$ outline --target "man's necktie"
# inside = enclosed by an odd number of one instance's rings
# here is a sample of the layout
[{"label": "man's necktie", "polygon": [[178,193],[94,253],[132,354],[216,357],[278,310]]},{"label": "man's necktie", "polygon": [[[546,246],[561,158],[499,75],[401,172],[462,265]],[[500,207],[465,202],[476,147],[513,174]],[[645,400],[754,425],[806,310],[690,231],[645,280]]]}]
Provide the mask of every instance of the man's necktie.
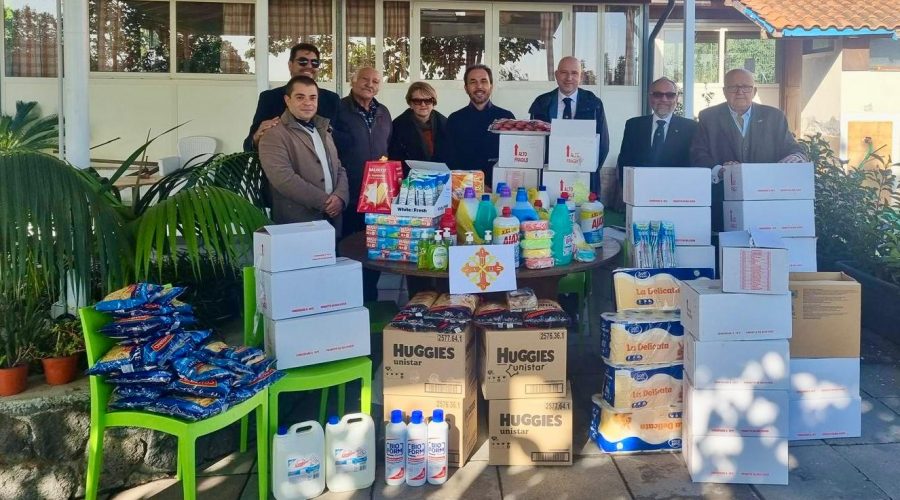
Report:
[{"label": "man's necktie", "polygon": [[572,99],[568,97],[563,98],[564,108],[562,118],[565,119],[572,119],[572,106],[571,108]]},{"label": "man's necktie", "polygon": [[735,117],[735,121],[739,131],[743,136],[744,132],[744,115],[736,115]]},{"label": "man's necktie", "polygon": [[659,154],[661,153],[664,141],[665,133],[665,129],[666,121],[661,119],[656,121],[657,126],[652,139],[651,147],[651,151],[654,158],[658,158]]}]

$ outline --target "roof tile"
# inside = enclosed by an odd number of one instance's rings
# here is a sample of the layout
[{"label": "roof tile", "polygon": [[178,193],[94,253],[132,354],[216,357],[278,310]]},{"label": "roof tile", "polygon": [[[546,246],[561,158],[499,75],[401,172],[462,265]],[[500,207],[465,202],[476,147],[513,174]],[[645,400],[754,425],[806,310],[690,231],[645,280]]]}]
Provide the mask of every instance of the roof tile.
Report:
[{"label": "roof tile", "polygon": [[734,2],[734,7],[743,12],[744,7],[749,8],[767,23],[775,28],[776,32],[791,28],[852,29],[886,29],[900,32],[900,0],[740,0]]}]

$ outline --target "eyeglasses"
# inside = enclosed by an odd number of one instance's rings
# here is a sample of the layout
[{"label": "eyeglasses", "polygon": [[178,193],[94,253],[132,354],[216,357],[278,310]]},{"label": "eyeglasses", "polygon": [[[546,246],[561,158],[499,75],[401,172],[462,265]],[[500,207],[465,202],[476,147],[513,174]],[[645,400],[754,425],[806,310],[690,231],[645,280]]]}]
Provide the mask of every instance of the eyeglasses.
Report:
[{"label": "eyeglasses", "polygon": [[748,93],[753,92],[754,86],[744,85],[737,85],[733,86],[726,86],[725,89],[726,92],[734,94],[739,93]]},{"label": "eyeglasses", "polygon": [[678,94],[675,92],[651,92],[651,96],[655,98],[662,98],[664,97],[668,99],[674,99]]},{"label": "eyeglasses", "polygon": [[436,101],[432,98],[411,98],[410,100],[411,104],[418,105],[433,105]]},{"label": "eyeglasses", "polygon": [[300,66],[305,66],[309,65],[313,68],[318,68],[321,63],[320,59],[309,59],[305,57],[299,57],[293,61]]}]

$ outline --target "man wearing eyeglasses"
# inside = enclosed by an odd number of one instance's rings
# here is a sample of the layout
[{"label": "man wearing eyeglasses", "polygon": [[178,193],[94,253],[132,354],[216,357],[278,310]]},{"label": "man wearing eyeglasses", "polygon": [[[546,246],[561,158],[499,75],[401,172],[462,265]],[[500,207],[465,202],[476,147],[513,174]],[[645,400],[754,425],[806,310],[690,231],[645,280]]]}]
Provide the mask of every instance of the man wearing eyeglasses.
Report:
[{"label": "man wearing eyeglasses", "polygon": [[713,193],[712,230],[722,230],[722,218],[721,201],[723,197],[723,189],[719,181],[724,178],[724,169],[730,165],[742,163],[796,163],[808,161],[789,129],[784,113],[780,109],[752,102],[757,90],[753,74],[745,69],[735,69],[726,73],[724,90],[726,102],[702,111],[699,115],[699,126],[691,147],[691,160],[694,166],[712,167],[714,188]]},{"label": "man wearing eyeglasses", "polygon": [[[273,127],[279,126],[281,116],[286,108],[284,100],[285,88],[281,87],[260,92],[257,108],[247,137],[244,142],[244,151],[252,151],[257,149],[260,138]],[[292,47],[288,64],[291,77],[306,76],[315,80],[321,63],[319,50],[316,46],[306,43],[301,43]],[[331,121],[335,119],[340,99],[336,93],[319,87],[318,115]]]},{"label": "man wearing eyeglasses", "polygon": [[667,167],[690,166],[690,147],[698,125],[692,120],[674,115],[679,96],[678,88],[674,81],[666,77],[662,77],[651,83],[648,99],[652,114],[629,119],[626,123],[621,148],[617,162],[619,185],[623,184],[623,166],[646,167]]}]

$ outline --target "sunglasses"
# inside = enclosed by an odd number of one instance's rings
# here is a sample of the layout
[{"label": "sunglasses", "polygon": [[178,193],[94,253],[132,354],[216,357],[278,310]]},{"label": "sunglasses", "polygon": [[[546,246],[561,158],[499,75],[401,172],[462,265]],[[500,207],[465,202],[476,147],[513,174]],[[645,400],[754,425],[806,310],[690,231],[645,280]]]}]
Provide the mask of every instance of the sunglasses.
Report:
[{"label": "sunglasses", "polygon": [[322,62],[318,59],[309,59],[305,57],[300,57],[294,60],[297,64],[301,66],[305,66],[309,65],[313,68],[318,68]]},{"label": "sunglasses", "polygon": [[652,91],[651,96],[655,98],[662,98],[664,97],[668,99],[674,99],[678,94],[675,92],[653,92]]},{"label": "sunglasses", "polygon": [[433,98],[413,98],[409,100],[411,101],[410,102],[415,105],[425,105],[432,104],[433,106],[434,102],[435,102]]}]

